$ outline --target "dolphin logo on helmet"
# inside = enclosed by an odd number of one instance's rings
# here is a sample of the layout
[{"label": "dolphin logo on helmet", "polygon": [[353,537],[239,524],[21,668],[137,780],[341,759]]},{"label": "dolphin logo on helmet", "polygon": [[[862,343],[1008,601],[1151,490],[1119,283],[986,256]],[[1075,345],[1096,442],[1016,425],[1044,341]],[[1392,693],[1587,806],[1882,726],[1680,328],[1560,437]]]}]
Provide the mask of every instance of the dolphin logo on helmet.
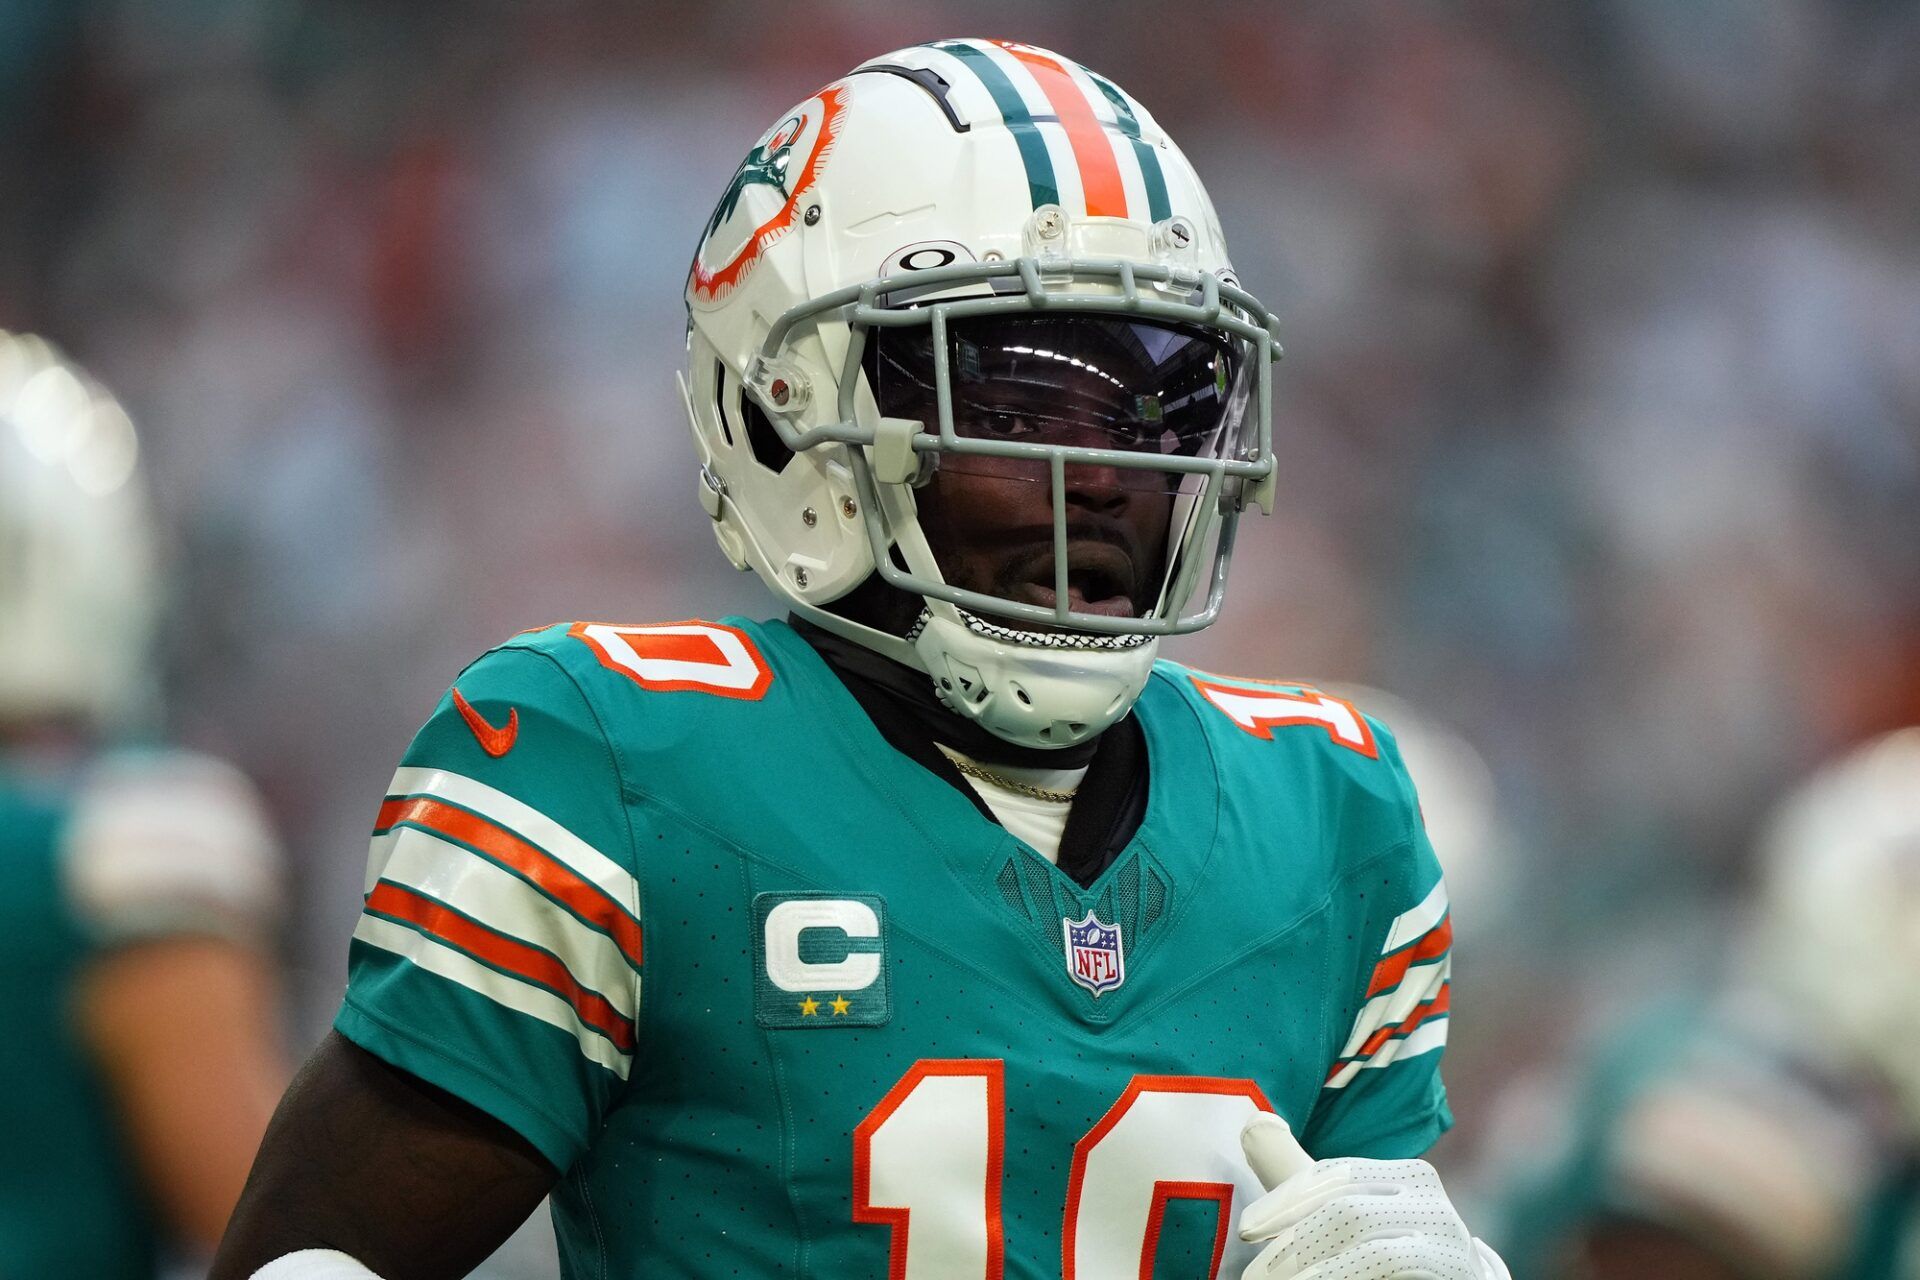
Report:
[{"label": "dolphin logo on helmet", "polygon": [[[715,302],[746,278],[764,250],[791,231],[800,213],[801,201],[817,182],[845,113],[844,90],[832,85],[785,117],[747,153],[705,225],[689,278],[689,296]],[[795,150],[806,147],[797,174],[792,173]],[[746,198],[759,188],[769,193],[758,200]],[[744,227],[736,225],[744,203],[746,220]]]}]

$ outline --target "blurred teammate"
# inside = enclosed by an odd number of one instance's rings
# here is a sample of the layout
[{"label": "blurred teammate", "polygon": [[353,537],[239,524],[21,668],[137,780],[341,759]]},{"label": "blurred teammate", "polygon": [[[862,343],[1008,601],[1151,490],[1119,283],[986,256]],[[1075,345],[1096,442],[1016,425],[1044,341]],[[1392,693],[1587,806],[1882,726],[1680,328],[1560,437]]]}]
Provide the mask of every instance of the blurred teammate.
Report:
[{"label": "blurred teammate", "polygon": [[161,1256],[209,1255],[225,1224],[284,1078],[274,1023],[273,985],[264,952],[278,873],[276,849],[251,788],[234,769],[204,756],[134,744],[155,697],[150,651],[157,602],[154,555],[130,422],[112,397],[40,339],[0,331],[0,973],[0,1276],[8,1280],[116,1280],[154,1275]]},{"label": "blurred teammate", "polygon": [[1570,1131],[1550,1160],[1519,1175],[1504,1236],[1516,1273],[1540,1280],[1908,1280],[1920,1275],[1920,727],[1877,740],[1815,775],[1784,803],[1765,838],[1762,890],[1732,983],[1705,1002],[1677,999],[1647,1014],[1594,1058],[1564,1099]]}]

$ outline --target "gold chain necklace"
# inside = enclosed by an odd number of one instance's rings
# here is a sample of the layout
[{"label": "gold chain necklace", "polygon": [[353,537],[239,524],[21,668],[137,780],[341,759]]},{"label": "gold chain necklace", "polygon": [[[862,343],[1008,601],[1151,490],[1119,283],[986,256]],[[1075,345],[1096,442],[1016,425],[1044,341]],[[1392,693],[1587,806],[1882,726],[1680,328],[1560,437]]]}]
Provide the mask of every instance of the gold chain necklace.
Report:
[{"label": "gold chain necklace", "polygon": [[1071,804],[1075,798],[1075,792],[1051,790],[1020,782],[992,772],[968,760],[953,758],[952,762],[962,774],[1029,798],[1056,804]]}]

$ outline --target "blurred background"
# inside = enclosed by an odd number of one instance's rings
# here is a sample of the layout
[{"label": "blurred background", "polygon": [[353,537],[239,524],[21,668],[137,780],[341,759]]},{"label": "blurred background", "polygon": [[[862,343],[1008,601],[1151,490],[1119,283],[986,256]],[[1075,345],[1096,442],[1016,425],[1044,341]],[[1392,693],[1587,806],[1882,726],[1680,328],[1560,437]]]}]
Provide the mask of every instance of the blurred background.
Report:
[{"label": "blurred background", "polygon": [[47,334],[117,392],[138,424],[175,571],[166,668],[172,732],[235,761],[260,781],[289,844],[295,906],[284,939],[298,1046],[318,1039],[340,995],[369,822],[395,758],[465,660],[514,631],[564,618],[653,620],[771,609],[757,581],[726,568],[695,502],[695,469],[671,379],[683,352],[682,282],[697,232],[740,157],[779,112],[867,56],[938,35],[1004,35],[1058,49],[1127,85],[1182,144],[1213,191],[1243,278],[1286,322],[1276,435],[1285,466],[1278,515],[1246,527],[1224,620],[1172,654],[1213,669],[1373,685],[1456,733],[1474,812],[1453,848],[1463,981],[1448,1069],[1459,1125],[1442,1163],[1479,1156],[1495,1094],[1665,974],[1713,962],[1756,828],[1776,794],[1822,757],[1920,714],[1920,6],[1888,0],[1463,0],[1459,3],[752,4],[326,2],[303,0],[0,0],[0,327]]}]

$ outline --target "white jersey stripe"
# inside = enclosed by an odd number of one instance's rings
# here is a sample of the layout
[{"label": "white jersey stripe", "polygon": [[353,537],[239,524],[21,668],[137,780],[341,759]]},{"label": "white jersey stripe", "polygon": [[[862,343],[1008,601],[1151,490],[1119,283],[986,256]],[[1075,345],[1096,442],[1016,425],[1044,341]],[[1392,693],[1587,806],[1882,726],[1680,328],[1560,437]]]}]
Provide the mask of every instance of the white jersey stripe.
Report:
[{"label": "white jersey stripe", "polygon": [[1448,910],[1448,901],[1444,881],[1439,881],[1418,905],[1396,917],[1383,948],[1383,954],[1389,954],[1419,939],[1439,923]]},{"label": "white jersey stripe", "polygon": [[1343,1088],[1363,1070],[1383,1068],[1395,1062],[1413,1058],[1443,1048],[1446,1043],[1450,1018],[1443,1015],[1423,1023],[1408,1036],[1388,1041],[1372,1058],[1345,1063],[1326,1083],[1325,1088]]},{"label": "white jersey stripe", "polygon": [[577,983],[599,994],[630,1022],[636,1016],[639,975],[627,962],[614,939],[589,927],[515,875],[458,845],[416,828],[398,828],[380,878],[417,891],[501,933],[545,950],[559,959]]},{"label": "white jersey stripe", "polygon": [[1440,1049],[1446,1044],[1450,1017],[1439,1016],[1423,1023],[1409,1035],[1388,1041],[1380,1050],[1363,1064],[1362,1069],[1378,1069]]},{"label": "white jersey stripe", "polygon": [[1356,1054],[1368,1039],[1382,1027],[1402,1022],[1421,1004],[1433,999],[1451,976],[1451,955],[1449,951],[1431,963],[1410,968],[1399,986],[1372,999],[1360,1011],[1349,1039],[1339,1056],[1345,1058]]},{"label": "white jersey stripe", "polygon": [[503,974],[408,927],[364,914],[352,934],[357,940],[405,958],[419,968],[483,996],[502,1007],[552,1025],[573,1035],[583,1056],[625,1080],[629,1073],[632,1058],[584,1023],[565,999],[543,988]]},{"label": "white jersey stripe", "polygon": [[639,889],[634,877],[610,858],[550,818],[508,794],[466,776],[439,769],[403,767],[396,771],[387,791],[390,796],[428,795],[463,806],[522,836],[607,893],[637,920],[640,916]]}]

